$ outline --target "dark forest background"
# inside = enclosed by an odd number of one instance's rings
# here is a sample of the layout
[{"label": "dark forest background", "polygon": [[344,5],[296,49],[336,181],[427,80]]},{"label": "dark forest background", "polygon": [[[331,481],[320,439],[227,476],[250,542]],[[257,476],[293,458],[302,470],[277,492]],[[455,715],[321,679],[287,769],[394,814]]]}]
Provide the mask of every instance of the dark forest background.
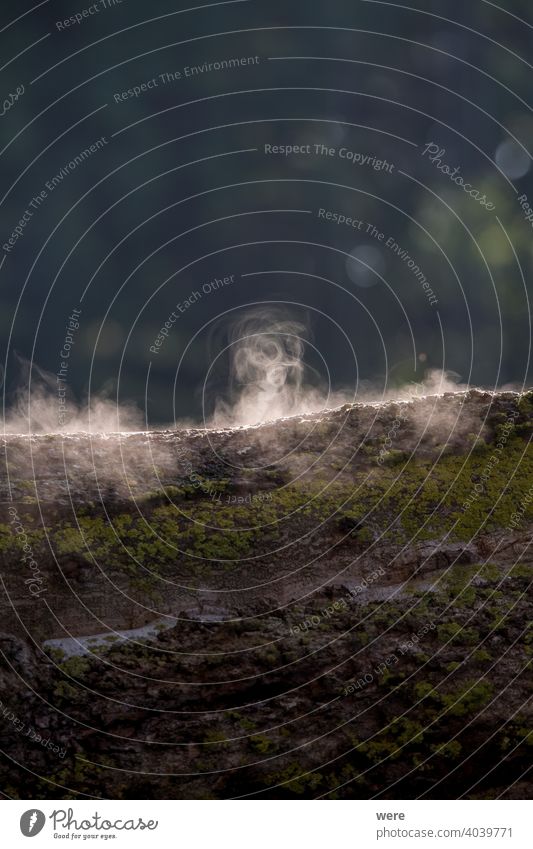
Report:
[{"label": "dark forest background", "polygon": [[[0,13],[2,100],[23,83],[26,93],[1,120],[2,244],[6,241],[31,198],[78,153],[103,135],[109,143],[66,177],[36,213],[0,271],[0,321],[7,404],[26,373],[22,364],[30,359],[44,372],[57,373],[68,316],[81,305],[82,313],[69,366],[69,391],[80,400],[89,392],[104,392],[144,408],[151,423],[202,415],[202,387],[213,358],[224,347],[232,320],[250,302],[287,301],[290,314],[308,323],[309,336],[321,357],[309,350],[309,362],[337,388],[421,381],[425,369],[449,369],[462,381],[484,386],[531,383],[529,364],[532,233],[516,197],[525,193],[533,200],[531,80],[533,33],[530,4],[523,0],[459,2],[413,0],[406,6],[350,0],[310,3],[282,0],[229,4],[170,15],[188,3],[126,1],[60,33],[54,23],[91,4],[51,0],[10,26],[30,5],[4,1]],[[371,222],[405,249],[422,269],[438,299],[438,310],[431,306],[406,264],[364,233],[317,220],[319,206]],[[355,150],[396,164],[394,174],[348,164],[336,158],[264,156],[263,145],[316,143]],[[258,55],[260,64],[183,79],[116,104],[113,95],[169,72],[226,58]],[[483,209],[420,155],[429,141],[445,149],[445,159],[496,204],[495,214]],[[149,349],[175,305],[206,282],[233,274],[236,282],[208,295],[181,315],[156,356]],[[371,267],[345,259],[352,250]],[[224,382],[224,356],[217,379]]]}]

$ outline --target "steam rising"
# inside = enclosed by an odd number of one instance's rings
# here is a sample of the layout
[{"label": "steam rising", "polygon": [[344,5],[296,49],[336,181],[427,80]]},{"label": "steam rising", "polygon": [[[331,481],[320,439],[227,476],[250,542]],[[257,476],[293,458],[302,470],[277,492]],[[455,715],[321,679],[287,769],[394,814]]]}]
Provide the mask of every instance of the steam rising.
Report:
[{"label": "steam rising", "polygon": [[73,433],[78,432],[95,433],[129,432],[142,429],[142,416],[140,411],[129,405],[118,405],[115,401],[102,397],[96,397],[82,405],[72,401],[66,404],[66,416],[64,420],[58,420],[57,405],[49,392],[40,387],[31,390],[31,394],[21,393],[19,400],[6,418],[5,433]]},{"label": "steam rising", "polygon": [[[222,428],[253,426],[281,418],[318,413],[357,401],[364,403],[381,403],[393,400],[406,401],[418,396],[435,395],[467,389],[466,385],[460,384],[458,375],[440,370],[428,370],[421,382],[408,384],[401,388],[386,389],[386,379],[381,386],[362,381],[350,391],[333,391],[310,365],[308,355],[313,348],[309,326],[305,317],[293,315],[281,308],[261,307],[246,312],[228,328],[224,352],[226,361],[223,379],[226,392],[215,397],[214,412],[208,423],[209,427]],[[97,434],[140,431],[147,429],[143,413],[133,405],[123,404],[111,398],[109,393],[101,392],[80,404],[70,393],[60,401],[56,376],[17,356],[17,386],[4,421],[4,433],[70,433],[83,432]],[[192,427],[191,420],[178,422],[173,426]]]},{"label": "steam rising", "polygon": [[278,309],[260,308],[248,312],[230,328],[228,350],[230,365],[230,378],[227,399],[217,399],[213,420],[215,427],[249,426],[284,417],[318,412],[347,402],[347,395],[332,395],[316,384],[318,380],[316,373],[304,362],[305,347],[309,331],[305,324],[292,318]]},{"label": "steam rising", "polygon": [[[23,485],[33,479],[40,499],[68,505],[72,497],[94,502],[98,499],[128,500],[176,483],[176,474],[193,486],[206,462],[202,449],[210,440],[188,439],[185,430],[191,423],[181,421],[172,425],[183,433],[174,434],[162,430],[157,434],[147,431],[142,412],[100,393],[81,404],[71,397],[59,399],[56,378],[20,359],[16,390],[11,397],[11,410],[4,424],[5,434],[34,435],[28,452],[19,438],[5,439],[4,450],[11,476],[0,487],[3,499],[28,495]],[[436,396],[468,388],[458,384],[458,376],[430,370],[421,383],[411,383],[399,390],[387,390],[385,378],[381,387],[358,383],[354,392],[332,392],[309,361],[316,358],[306,321],[279,309],[263,308],[244,313],[229,329],[225,347],[212,363],[223,365],[222,378],[227,389],[223,397],[216,397],[209,429],[221,429],[253,426],[278,419],[316,414],[357,401],[367,405],[353,418],[349,439],[355,425],[355,443],[376,426],[378,435],[384,425],[371,407],[389,401],[408,401],[421,396]],[[444,403],[435,411],[433,402],[410,405],[406,415],[414,429],[402,428],[403,446],[429,428],[434,445],[446,443],[451,435],[464,441],[479,425],[475,406],[463,411],[460,397],[451,403]],[[227,448],[232,463],[247,465],[240,457],[240,447],[250,451],[249,439],[255,447],[251,462],[277,463],[282,445],[290,444],[292,429],[280,427],[285,439],[278,439],[278,428],[258,429],[256,436],[235,434]],[[287,461],[292,474],[299,474],[306,462],[305,454]],[[38,434],[64,434],[62,439],[38,439]]]},{"label": "steam rising", "polygon": [[132,404],[118,404],[104,391],[94,394],[83,403],[77,401],[69,389],[64,396],[60,394],[61,385],[55,376],[16,354],[14,354],[17,368],[16,387],[10,398],[9,409],[4,421],[4,432],[8,434],[27,433],[71,433],[75,432],[104,433],[141,430],[143,423],[142,413]]},{"label": "steam rising", "polygon": [[229,385],[226,397],[217,399],[211,424],[215,427],[251,426],[285,417],[317,413],[356,402],[377,403],[391,401],[408,401],[414,397],[437,395],[467,389],[456,373],[439,370],[428,370],[421,382],[412,382],[400,388],[377,387],[368,381],[359,383],[355,389],[335,391],[321,383],[318,375],[305,361],[305,351],[309,344],[310,330],[305,322],[294,318],[282,310],[264,307],[249,311],[231,326],[228,333]]}]

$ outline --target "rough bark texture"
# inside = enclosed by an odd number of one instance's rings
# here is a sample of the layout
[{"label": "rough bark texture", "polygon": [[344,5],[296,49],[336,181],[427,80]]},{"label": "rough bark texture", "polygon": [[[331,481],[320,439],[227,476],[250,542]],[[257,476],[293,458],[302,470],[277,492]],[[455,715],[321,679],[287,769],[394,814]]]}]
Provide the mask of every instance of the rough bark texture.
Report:
[{"label": "rough bark texture", "polygon": [[174,797],[222,798],[253,794],[265,797],[393,798],[529,796],[531,705],[529,701],[531,537],[533,515],[532,394],[468,392],[384,405],[355,405],[322,414],[229,431],[192,430],[98,436],[80,435],[5,436],[0,549],[3,582],[0,738],[4,792],[15,797]]}]

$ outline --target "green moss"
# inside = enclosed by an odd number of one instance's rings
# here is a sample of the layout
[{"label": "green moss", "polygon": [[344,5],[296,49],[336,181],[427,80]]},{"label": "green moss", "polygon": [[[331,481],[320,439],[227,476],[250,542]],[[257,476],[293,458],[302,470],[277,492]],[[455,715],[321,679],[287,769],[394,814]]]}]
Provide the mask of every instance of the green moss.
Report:
[{"label": "green moss", "polygon": [[284,770],[270,774],[265,777],[265,786],[283,785],[283,789],[297,796],[308,795],[312,797],[323,781],[323,777],[320,773],[308,772],[304,767],[292,761]]},{"label": "green moss", "polygon": [[486,681],[479,681],[477,682],[466,682],[457,690],[447,693],[442,696],[442,702],[443,707],[448,708],[451,715],[458,716],[470,715],[476,713],[490,701],[492,697],[493,691],[492,685]]},{"label": "green moss", "polygon": [[254,735],[249,738],[250,743],[254,751],[260,754],[266,754],[272,751],[273,747],[273,743],[270,739],[263,735]]},{"label": "green moss", "polygon": [[434,705],[433,710],[438,709],[446,710],[449,715],[457,717],[476,713],[491,700],[493,693],[492,685],[486,681],[463,681],[453,688],[444,692],[428,682],[420,682],[414,687],[414,692],[417,699],[422,699],[430,705]]},{"label": "green moss", "polygon": [[394,720],[371,739],[362,743],[358,747],[358,751],[365,756],[372,763],[385,758],[390,758],[394,760],[400,757],[405,757],[406,751],[419,748],[424,739],[425,730],[423,725],[407,717],[401,717]]},{"label": "green moss", "polygon": [[60,701],[73,702],[77,700],[79,695],[78,690],[66,681],[61,681],[55,686],[53,691],[54,697]]},{"label": "green moss", "polygon": [[523,393],[520,397],[517,405],[520,412],[524,415],[529,417],[533,415],[533,392],[529,392]]},{"label": "green moss", "polygon": [[474,651],[473,657],[476,662],[480,662],[491,661],[491,655],[486,649],[482,648]]},{"label": "green moss", "polygon": [[426,698],[431,698],[435,700],[439,699],[438,693],[435,689],[433,685],[429,682],[422,681],[417,683],[414,688],[414,692],[417,699],[418,700]]},{"label": "green moss", "polygon": [[[489,533],[507,526],[533,480],[533,445],[526,445],[516,433],[511,433],[489,474],[485,474],[492,457],[490,446],[480,454],[443,456],[436,462],[418,457],[402,459],[403,469],[385,465],[374,468],[370,480],[364,459],[355,465],[351,478],[346,474],[320,491],[324,481],[301,482],[270,491],[271,499],[237,507],[213,501],[207,492],[194,489],[194,499],[186,487],[168,487],[146,495],[143,507],[144,517],[124,511],[109,520],[93,513],[79,516],[79,526],[61,521],[47,529],[54,552],[61,558],[73,555],[103,564],[109,573],[116,571],[138,580],[148,580],[154,592],[158,579],[139,576],[139,564],[157,576],[174,572],[177,562],[202,576],[214,568],[233,568],[233,562],[273,550],[285,536],[289,525],[305,546],[308,531],[322,525],[324,534],[338,538],[353,533],[355,544],[367,545],[388,527],[383,540],[401,544],[408,541],[440,538],[447,533],[453,541],[470,540],[481,529]],[[458,598],[457,606],[469,607],[475,598],[469,584],[476,573],[463,566],[453,570],[445,590]],[[28,515],[26,530],[35,554],[47,552],[47,540],[36,516]],[[17,552],[21,544],[6,524],[0,525],[0,552]],[[204,484],[221,492],[230,485],[226,479],[202,479]],[[533,500],[525,508],[524,527],[533,519]],[[527,578],[527,567],[518,565],[510,576]],[[532,404],[530,396],[520,399],[524,411]],[[495,576],[485,570],[478,577],[491,581]],[[280,472],[272,470],[268,473],[278,482]]]},{"label": "green moss", "polygon": [[395,466],[400,464],[405,463],[409,460],[410,454],[409,452],[404,451],[396,449],[389,449],[383,456],[383,464],[390,466]]},{"label": "green moss", "polygon": [[531,579],[531,574],[532,570],[530,565],[522,563],[516,563],[509,572],[509,576],[513,578],[525,578],[529,580]]},{"label": "green moss", "polygon": [[439,642],[444,644],[453,641],[457,641],[457,637],[462,634],[462,628],[460,624],[456,622],[446,622],[438,626],[437,630]]},{"label": "green moss", "polygon": [[442,744],[438,744],[431,747],[432,752],[445,758],[451,760],[457,760],[461,754],[462,750],[461,744],[456,740],[452,740]]},{"label": "green moss", "polygon": [[61,663],[60,668],[70,677],[77,680],[82,680],[90,669],[91,667],[91,659],[78,656],[72,656]]},{"label": "green moss", "polygon": [[211,730],[206,734],[204,742],[211,744],[216,743],[227,743],[227,737],[225,733],[215,730]]}]

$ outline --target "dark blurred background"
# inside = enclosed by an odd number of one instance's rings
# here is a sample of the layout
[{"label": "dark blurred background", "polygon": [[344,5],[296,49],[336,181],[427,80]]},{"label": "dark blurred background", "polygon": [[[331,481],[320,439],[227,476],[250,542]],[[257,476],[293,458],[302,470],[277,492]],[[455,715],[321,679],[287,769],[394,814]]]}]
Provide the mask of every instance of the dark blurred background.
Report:
[{"label": "dark blurred background", "polygon": [[[203,384],[209,374],[208,410],[227,375],[226,345],[234,322],[249,304],[285,302],[286,312],[306,325],[310,342],[305,358],[333,387],[355,390],[421,381],[426,369],[447,369],[464,382],[488,387],[530,383],[529,367],[532,230],[517,199],[525,194],[533,207],[531,77],[533,21],[527,0],[460,3],[415,0],[409,5],[341,0],[325,3],[261,0],[190,7],[185,3],[101,3],[80,22],[59,30],[56,23],[89,9],[91,3],[51,0],[26,14],[31,5],[5,1],[1,8],[2,100],[24,85],[24,92],[2,116],[2,245],[6,243],[31,201],[63,167],[68,172],[38,207],[10,251],[1,250],[0,297],[6,404],[21,379],[21,363],[30,360],[44,373],[57,374],[71,310],[81,310],[68,365],[68,392],[81,401],[91,392],[138,404],[151,424],[202,415]],[[421,153],[430,142],[445,150],[441,159],[495,205],[490,211],[456,185]],[[316,145],[335,149],[334,156],[264,154],[264,145]],[[185,67],[249,56],[251,64],[185,76]],[[337,156],[341,148],[389,162],[393,170],[356,164]],[[320,207],[361,220],[361,230],[318,219]],[[67,164],[102,136],[107,143],[71,170]],[[179,302],[183,306],[162,345],[154,342]],[[438,301],[431,304],[408,259],[422,271]],[[114,97],[151,80],[157,81],[137,97]],[[389,238],[409,255],[406,260],[385,244]],[[368,223],[385,235],[381,241],[367,232]],[[179,73],[182,77],[163,83],[160,75]],[[235,275],[228,285],[209,284]]]}]

